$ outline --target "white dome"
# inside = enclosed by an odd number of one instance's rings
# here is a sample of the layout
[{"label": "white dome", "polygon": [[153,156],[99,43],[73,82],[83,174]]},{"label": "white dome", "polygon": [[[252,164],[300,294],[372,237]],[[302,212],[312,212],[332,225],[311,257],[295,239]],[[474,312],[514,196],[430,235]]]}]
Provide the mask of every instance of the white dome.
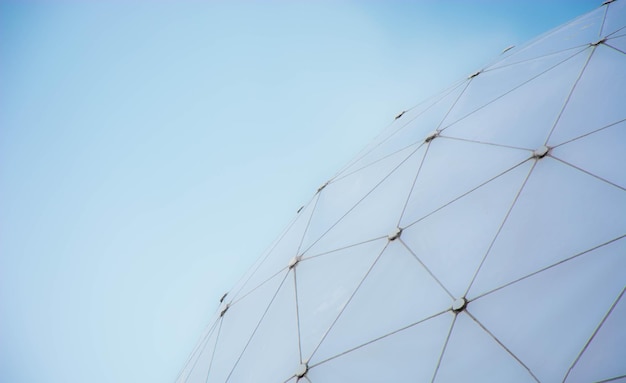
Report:
[{"label": "white dome", "polygon": [[626,0],[610,2],[526,44],[506,51],[497,60],[436,96],[402,114],[366,149],[318,190],[285,231],[228,295],[179,377],[180,382],[340,383],[356,382],[626,382],[626,70]]}]

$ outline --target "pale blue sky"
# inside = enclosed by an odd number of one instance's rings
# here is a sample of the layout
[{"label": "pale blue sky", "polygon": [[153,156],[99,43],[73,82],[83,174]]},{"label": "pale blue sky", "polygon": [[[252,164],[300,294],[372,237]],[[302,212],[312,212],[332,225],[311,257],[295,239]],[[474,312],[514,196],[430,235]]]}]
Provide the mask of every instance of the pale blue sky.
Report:
[{"label": "pale blue sky", "polygon": [[481,67],[508,45],[517,44],[600,5],[601,0],[518,1],[398,1],[240,2],[162,1],[154,2],[0,1],[0,382],[173,382],[217,306],[218,301],[319,186],[401,111]]}]

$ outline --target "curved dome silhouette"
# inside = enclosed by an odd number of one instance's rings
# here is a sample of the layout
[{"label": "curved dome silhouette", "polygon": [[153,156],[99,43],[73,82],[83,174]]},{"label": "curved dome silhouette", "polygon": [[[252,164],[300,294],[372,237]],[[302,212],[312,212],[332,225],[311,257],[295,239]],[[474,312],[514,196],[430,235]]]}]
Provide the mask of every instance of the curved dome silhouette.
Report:
[{"label": "curved dome silhouette", "polygon": [[178,378],[180,382],[286,382],[291,383],[380,382],[626,382],[626,54],[626,1],[606,1],[602,6],[521,46],[506,51],[494,62],[414,108],[400,114],[377,139],[319,189],[284,232],[230,292]]}]

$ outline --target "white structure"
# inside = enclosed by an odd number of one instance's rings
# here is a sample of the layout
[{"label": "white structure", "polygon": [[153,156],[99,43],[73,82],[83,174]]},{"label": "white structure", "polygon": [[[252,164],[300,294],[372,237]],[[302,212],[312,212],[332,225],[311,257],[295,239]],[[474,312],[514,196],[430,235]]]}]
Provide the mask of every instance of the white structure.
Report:
[{"label": "white structure", "polygon": [[607,2],[595,10],[520,47],[507,50],[496,61],[415,108],[402,113],[386,131],[326,184],[322,185],[281,236],[230,293],[180,375],[179,382],[335,383],[369,382],[626,382],[626,107],[626,0]]}]

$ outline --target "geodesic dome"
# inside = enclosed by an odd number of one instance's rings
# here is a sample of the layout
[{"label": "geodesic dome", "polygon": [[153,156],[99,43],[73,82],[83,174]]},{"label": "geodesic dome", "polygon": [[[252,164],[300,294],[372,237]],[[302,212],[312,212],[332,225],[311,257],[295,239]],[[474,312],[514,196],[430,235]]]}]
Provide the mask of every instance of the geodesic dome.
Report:
[{"label": "geodesic dome", "polygon": [[626,382],[626,62],[626,0],[605,2],[602,6],[518,48],[509,49],[493,63],[418,106],[400,114],[375,141],[319,189],[284,232],[231,291],[179,376],[179,382],[286,382],[290,383],[375,382]]}]

